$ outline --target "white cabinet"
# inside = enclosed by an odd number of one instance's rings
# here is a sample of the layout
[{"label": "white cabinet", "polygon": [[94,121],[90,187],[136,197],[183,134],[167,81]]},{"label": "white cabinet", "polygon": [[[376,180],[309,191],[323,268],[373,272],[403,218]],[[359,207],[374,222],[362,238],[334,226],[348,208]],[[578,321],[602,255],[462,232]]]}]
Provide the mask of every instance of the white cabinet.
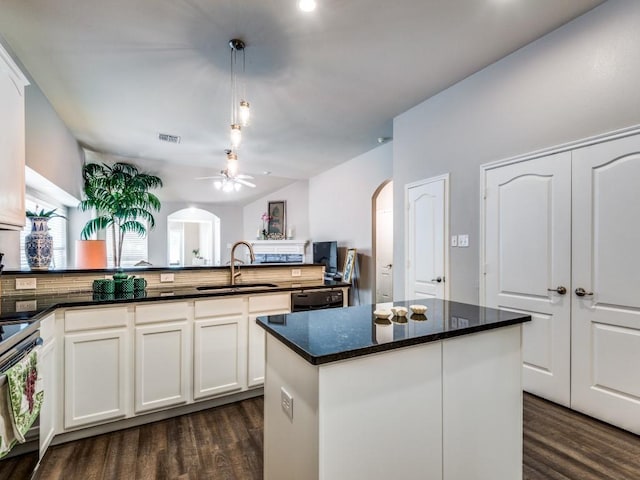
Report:
[{"label": "white cabinet", "polygon": [[0,177],[0,228],[18,230],[22,228],[25,222],[25,206],[24,202],[25,188],[24,172],[25,168],[25,108],[24,89],[29,83],[5,50],[0,44],[0,102],[2,113],[0,117],[0,157],[2,165],[2,173]]},{"label": "white cabinet", "polygon": [[43,384],[44,398],[40,413],[39,450],[39,459],[43,457],[55,433],[57,405],[57,387],[58,383],[56,363],[55,313],[48,316],[41,320],[40,332],[43,343],[42,349],[40,350],[38,362]]},{"label": "white cabinet", "polygon": [[64,428],[68,429],[122,418],[127,415],[127,399],[130,395],[129,382],[129,374],[131,367],[129,340],[127,329],[128,312],[126,307],[106,307],[108,308],[71,310],[65,313],[64,366]]},{"label": "white cabinet", "polygon": [[265,330],[256,324],[256,317],[264,315],[272,315],[286,313],[290,313],[290,305],[291,293],[286,293],[255,296],[249,298],[248,337],[248,358],[247,381],[248,387],[255,387],[264,384],[265,360]]},{"label": "white cabinet", "polygon": [[186,302],[159,304],[137,306],[135,318],[135,414],[152,410],[186,403],[189,399],[188,389],[190,373],[190,359],[191,355],[189,326],[188,322],[189,310]]},{"label": "white cabinet", "polygon": [[204,300],[195,301],[194,323],[194,399],[200,399],[246,388],[245,378],[246,374],[246,297],[230,297],[222,299]]}]

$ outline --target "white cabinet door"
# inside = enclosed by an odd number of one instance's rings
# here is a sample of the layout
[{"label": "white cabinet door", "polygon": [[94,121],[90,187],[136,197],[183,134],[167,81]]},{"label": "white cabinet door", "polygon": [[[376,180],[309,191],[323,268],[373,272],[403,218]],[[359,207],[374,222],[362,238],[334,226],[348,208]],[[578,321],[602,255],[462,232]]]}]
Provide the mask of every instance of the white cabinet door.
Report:
[{"label": "white cabinet door", "polygon": [[241,389],[244,387],[244,365],[242,361],[244,354],[242,333],[244,329],[241,324],[245,322],[245,317],[238,315],[222,318],[196,320],[194,326],[194,399],[199,399]]},{"label": "white cabinet door", "polygon": [[[523,325],[523,386],[525,390],[566,406],[570,405],[570,343],[571,209],[571,152],[566,152],[488,170],[486,177],[485,200],[485,305],[532,315],[532,321]],[[559,288],[564,294],[552,290]]]},{"label": "white cabinet door", "polygon": [[439,298],[446,299],[448,295],[448,290],[445,286],[448,254],[445,248],[448,231],[447,217],[448,175],[447,175],[408,185],[405,192],[406,201],[406,273],[405,298],[409,300],[424,298]]},{"label": "white cabinet door", "polygon": [[57,388],[58,382],[56,364],[56,339],[54,334],[55,320],[55,315],[52,314],[41,321],[40,331],[44,344],[40,351],[38,360],[40,373],[42,378],[44,393],[44,399],[41,410],[40,415],[39,450],[40,454],[38,458],[42,459],[55,433],[56,417],[57,408],[56,410]]},{"label": "white cabinet door", "polygon": [[274,294],[254,296],[249,298],[248,344],[247,383],[249,387],[260,386],[264,384],[265,366],[265,330],[256,324],[256,320],[257,316],[282,314],[290,312],[291,295],[287,293],[285,294]]},{"label": "white cabinet door", "polygon": [[131,364],[129,352],[127,332],[125,329],[110,329],[69,334],[65,335],[65,367],[64,371],[65,409],[64,428],[71,428],[108,421],[127,416],[126,401],[129,394],[127,386]]},{"label": "white cabinet door", "polygon": [[25,108],[24,87],[29,83],[0,44],[0,106],[2,113],[0,117],[0,162],[2,169],[0,176],[0,227],[7,229],[21,229],[25,222],[25,206],[24,202],[25,188]]},{"label": "white cabinet door", "polygon": [[[576,150],[574,154],[573,173],[573,226],[572,359],[572,407],[640,435],[640,356],[640,202],[637,197],[640,177],[640,136],[636,135]],[[575,291],[581,287],[586,294],[580,297]]]},{"label": "white cabinet door", "polygon": [[188,393],[190,345],[188,323],[182,322],[136,326],[135,331],[135,413],[139,413],[160,408],[186,403],[189,399]]}]

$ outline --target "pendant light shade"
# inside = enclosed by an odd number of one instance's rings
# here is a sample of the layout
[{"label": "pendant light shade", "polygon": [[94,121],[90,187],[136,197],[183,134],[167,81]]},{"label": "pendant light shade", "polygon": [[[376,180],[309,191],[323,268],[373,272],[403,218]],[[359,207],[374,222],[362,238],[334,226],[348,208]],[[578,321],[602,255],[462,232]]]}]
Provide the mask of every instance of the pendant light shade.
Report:
[{"label": "pendant light shade", "polygon": [[246,126],[249,124],[250,116],[250,106],[249,102],[245,100],[241,100],[239,106],[239,117],[240,123],[242,126]]},{"label": "pendant light shade", "polygon": [[242,138],[241,126],[238,124],[233,124],[231,125],[230,136],[230,140],[231,146],[233,149],[237,149],[240,145]]}]

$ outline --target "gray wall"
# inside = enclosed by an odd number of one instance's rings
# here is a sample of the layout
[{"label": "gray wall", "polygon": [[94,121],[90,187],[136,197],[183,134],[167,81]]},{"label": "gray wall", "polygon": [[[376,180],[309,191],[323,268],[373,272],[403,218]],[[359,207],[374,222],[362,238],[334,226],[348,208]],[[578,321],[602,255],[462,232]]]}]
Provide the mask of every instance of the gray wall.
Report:
[{"label": "gray wall", "polygon": [[[156,227],[148,233],[148,243],[149,261],[156,266],[163,266],[168,264],[167,259],[167,216],[177,211],[191,207],[198,208],[212,213],[220,218],[221,242],[221,264],[225,265],[230,259],[230,245],[243,238],[242,206],[223,206],[214,204],[185,202],[163,202],[161,211],[154,214],[156,222]],[[190,258],[185,260],[190,264]]]},{"label": "gray wall", "polygon": [[[394,239],[399,246],[404,238],[404,185],[409,182],[451,172],[451,234],[470,233],[470,248],[451,248],[450,288],[452,300],[476,303],[479,299],[479,168],[481,164],[583,138],[640,123],[640,27],[640,2],[633,0],[617,0],[607,2],[588,13],[400,115],[394,121]],[[394,296],[404,298],[404,273],[397,268],[394,279]],[[404,251],[396,248],[394,265],[404,265]]]},{"label": "gray wall", "polygon": [[251,240],[256,239],[258,229],[262,229],[261,215],[267,211],[268,201],[278,201],[282,200],[286,201],[286,228],[293,227],[294,239],[305,240],[309,240],[309,224],[308,211],[309,200],[308,181],[302,180],[291,184],[258,200],[245,205],[243,209],[244,223],[244,240]]},{"label": "gray wall", "polygon": [[346,248],[357,248],[360,273],[359,284],[360,304],[370,304],[372,299],[371,293],[374,277],[372,254],[372,236],[373,196],[380,185],[392,177],[392,143],[387,143],[310,179],[309,184],[309,212],[311,241],[324,241],[337,240],[340,251],[338,262],[341,271]]}]

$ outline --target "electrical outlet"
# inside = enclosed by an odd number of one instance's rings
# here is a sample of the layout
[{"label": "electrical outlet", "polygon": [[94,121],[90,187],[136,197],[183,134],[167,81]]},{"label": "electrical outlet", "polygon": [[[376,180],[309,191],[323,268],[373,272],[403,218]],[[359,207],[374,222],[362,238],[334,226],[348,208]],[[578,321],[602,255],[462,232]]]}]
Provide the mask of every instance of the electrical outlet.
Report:
[{"label": "electrical outlet", "polygon": [[293,397],[281,386],[281,405],[283,410],[290,420],[293,420]]},{"label": "electrical outlet", "polygon": [[451,241],[450,246],[453,247],[457,247],[458,245],[458,236],[456,235],[452,235],[451,237]]},{"label": "electrical outlet", "polygon": [[27,300],[25,301],[16,301],[15,307],[15,311],[18,312],[26,312],[35,311],[37,308],[37,300]]},{"label": "electrical outlet", "polygon": [[463,235],[458,235],[458,246],[461,247],[469,247],[469,235],[467,234],[461,234]]},{"label": "electrical outlet", "polygon": [[301,275],[301,269],[291,269],[291,276],[294,277],[300,277]]},{"label": "electrical outlet", "polygon": [[161,273],[160,276],[160,282],[163,283],[167,283],[174,282],[174,274],[172,273]]},{"label": "electrical outlet", "polygon": [[37,287],[37,282],[36,278],[16,278],[15,283],[15,290],[36,289]]}]

